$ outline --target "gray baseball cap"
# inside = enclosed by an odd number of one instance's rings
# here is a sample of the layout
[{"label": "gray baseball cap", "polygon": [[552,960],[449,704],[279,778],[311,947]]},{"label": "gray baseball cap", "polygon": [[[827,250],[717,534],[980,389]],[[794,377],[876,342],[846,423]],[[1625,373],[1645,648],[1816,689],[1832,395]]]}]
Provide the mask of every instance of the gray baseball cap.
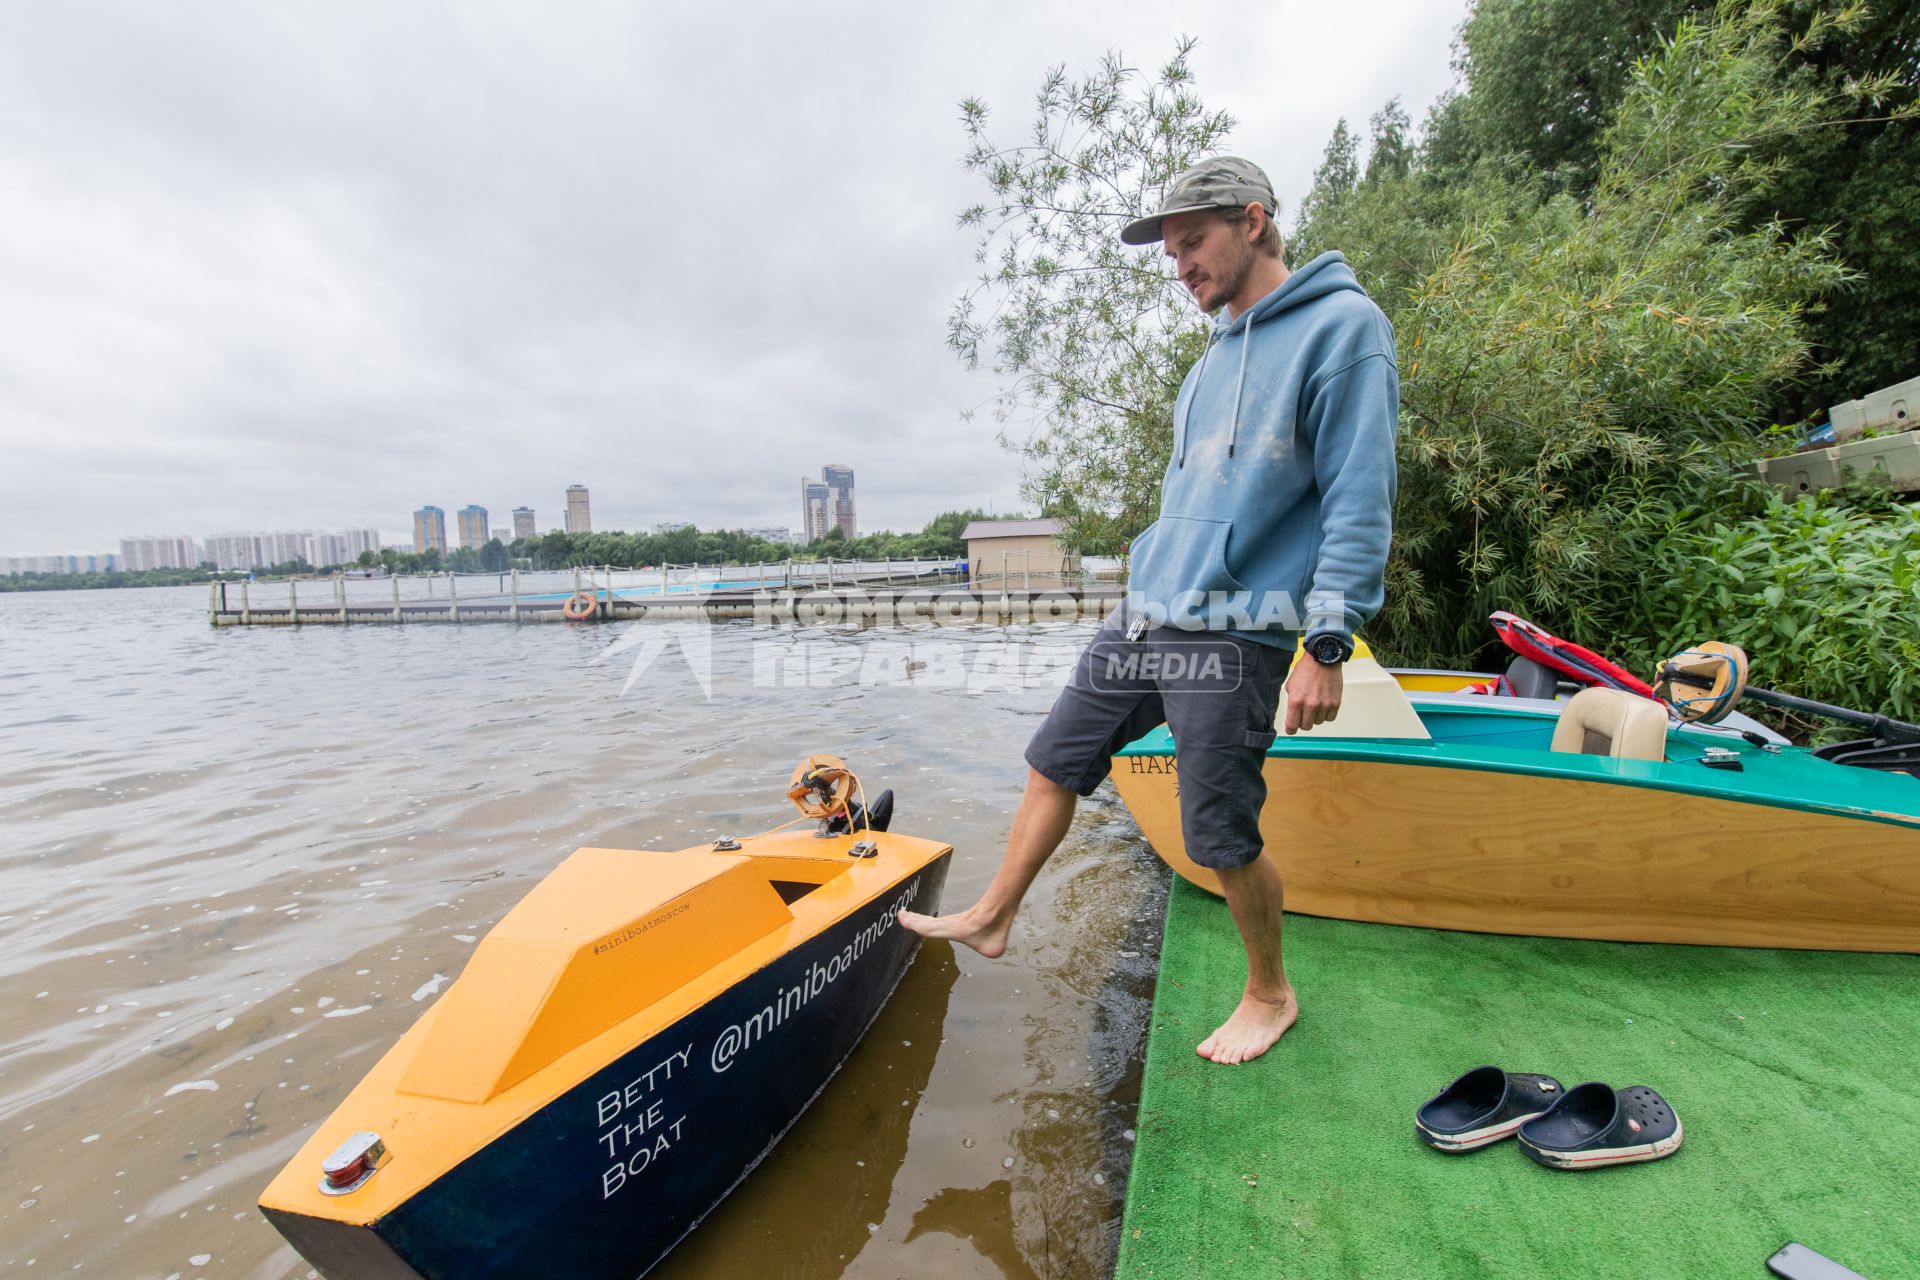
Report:
[{"label": "gray baseball cap", "polygon": [[1128,245],[1146,245],[1162,240],[1161,219],[1172,215],[1206,210],[1241,209],[1252,203],[1261,203],[1271,218],[1277,211],[1277,203],[1267,174],[1248,160],[1230,156],[1212,157],[1177,174],[1168,186],[1158,212],[1129,222],[1120,233],[1121,240]]}]

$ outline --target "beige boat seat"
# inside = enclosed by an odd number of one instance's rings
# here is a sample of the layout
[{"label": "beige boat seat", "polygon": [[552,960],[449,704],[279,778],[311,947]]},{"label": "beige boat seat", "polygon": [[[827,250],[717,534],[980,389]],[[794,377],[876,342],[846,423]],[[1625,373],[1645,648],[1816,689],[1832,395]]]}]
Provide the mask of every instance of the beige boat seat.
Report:
[{"label": "beige boat seat", "polygon": [[1574,695],[1563,707],[1550,744],[1553,751],[1652,761],[1663,761],[1668,721],[1666,710],[1660,703],[1619,689],[1592,686]]}]

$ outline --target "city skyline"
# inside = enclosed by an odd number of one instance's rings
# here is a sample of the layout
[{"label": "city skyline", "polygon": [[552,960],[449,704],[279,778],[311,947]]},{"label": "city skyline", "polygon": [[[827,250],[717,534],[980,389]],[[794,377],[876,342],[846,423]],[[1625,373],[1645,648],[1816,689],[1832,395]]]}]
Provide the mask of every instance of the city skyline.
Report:
[{"label": "city skyline", "polygon": [[[447,509],[430,503],[410,513],[411,529],[402,531],[372,526],[332,530],[309,527],[275,530],[228,530],[204,534],[132,535],[114,539],[119,551],[73,551],[17,553],[0,549],[0,574],[89,572],[165,568],[191,568],[209,562],[221,571],[253,569],[301,560],[313,565],[349,563],[363,551],[434,547],[444,555],[461,545],[479,549],[491,538],[508,544],[523,537],[538,537],[537,508],[523,505],[512,508],[512,529],[491,526],[487,507],[470,503],[455,512],[453,537],[446,536]],[[774,542],[804,544],[814,536],[804,522],[801,528],[754,523],[754,516],[736,523],[703,523],[698,520],[658,520],[610,530],[623,533],[664,532],[688,527],[705,532],[736,530]],[[843,530],[855,520],[853,470],[841,464],[826,464],[821,475],[833,475],[840,486],[803,477],[802,485],[818,488],[832,516],[821,529],[844,520]],[[939,511],[929,511],[889,530],[915,532]],[[469,526],[485,531],[477,541],[469,541]],[[71,567],[30,568],[43,561],[48,567],[62,561]],[[586,486],[570,486],[566,492],[588,493]],[[426,537],[423,542],[423,518],[430,514]]]}]

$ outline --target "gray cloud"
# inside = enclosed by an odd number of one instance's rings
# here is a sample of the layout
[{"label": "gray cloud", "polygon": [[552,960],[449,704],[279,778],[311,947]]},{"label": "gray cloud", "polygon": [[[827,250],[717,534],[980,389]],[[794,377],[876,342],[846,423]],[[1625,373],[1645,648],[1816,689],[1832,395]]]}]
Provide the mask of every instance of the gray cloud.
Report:
[{"label": "gray cloud", "polygon": [[958,98],[984,96],[1004,137],[1024,131],[1032,92],[1048,65],[1085,69],[1110,48],[1154,66],[1189,32],[1203,97],[1242,118],[1235,148],[1265,163],[1292,209],[1338,116],[1360,121],[1396,93],[1417,113],[1445,86],[1454,5],[1372,0],[1342,6],[1145,3],[773,6],[335,4],[11,5],[0,24],[0,553],[93,552],[133,533],[375,524],[398,537],[418,504],[536,507],[543,527],[559,523],[564,485],[591,485],[597,526],[797,524],[797,477],[835,460],[858,470],[862,527],[916,527],[941,507],[1017,503],[1017,461],[994,444],[995,423],[960,417],[995,391],[990,374],[965,374],[943,347],[945,312],[972,272],[971,241],[952,221],[978,188],[959,166]]}]

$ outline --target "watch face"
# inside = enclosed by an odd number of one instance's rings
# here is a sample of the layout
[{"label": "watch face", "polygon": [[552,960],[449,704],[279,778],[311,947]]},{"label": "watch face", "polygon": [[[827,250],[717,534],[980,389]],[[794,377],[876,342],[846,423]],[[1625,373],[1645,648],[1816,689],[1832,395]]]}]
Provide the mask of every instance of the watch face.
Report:
[{"label": "watch face", "polygon": [[1343,649],[1337,640],[1328,635],[1315,640],[1310,649],[1312,656],[1324,665],[1334,665],[1341,661]]}]

